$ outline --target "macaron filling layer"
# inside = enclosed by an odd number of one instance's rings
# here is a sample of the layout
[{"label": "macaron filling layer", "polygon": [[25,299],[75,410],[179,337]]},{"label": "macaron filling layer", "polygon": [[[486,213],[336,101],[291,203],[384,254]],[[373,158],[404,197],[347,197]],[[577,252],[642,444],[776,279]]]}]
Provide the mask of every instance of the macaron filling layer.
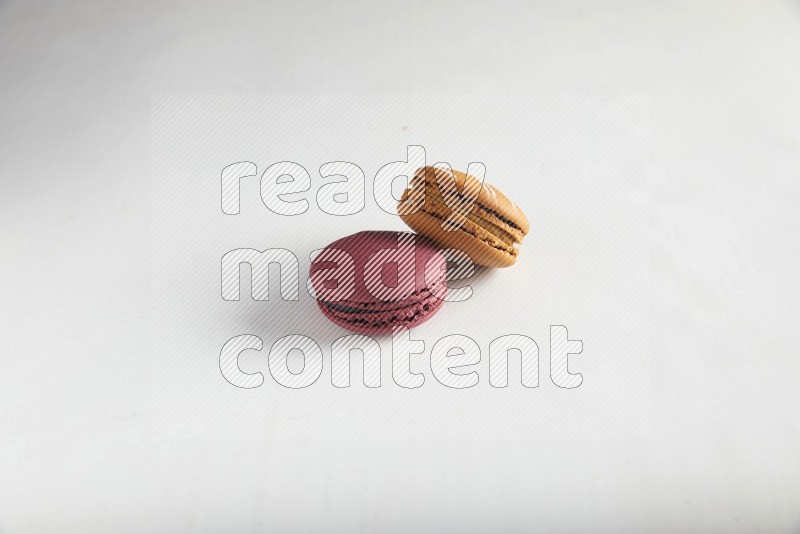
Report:
[{"label": "macaron filling layer", "polygon": [[[495,210],[488,208],[477,201],[474,202],[472,211],[468,215],[470,220],[490,231],[497,230],[508,235],[508,238],[502,240],[510,242],[521,242],[527,232],[512,220],[502,215]],[[426,204],[429,198],[442,205],[452,212],[446,205],[439,184],[426,178],[424,181],[417,181],[411,185],[414,188],[424,187],[424,193]],[[460,201],[469,200],[456,190],[447,190],[447,198],[454,197]],[[487,228],[486,224],[492,226]]]},{"label": "macaron filling layer", "polygon": [[[474,210],[466,215],[467,219],[492,234],[505,244],[512,245],[522,240],[511,233],[511,229],[507,226],[503,226],[498,220],[494,221],[480,215],[474,212],[484,209],[476,202]],[[443,211],[448,214],[452,211],[444,202],[440,196],[426,194],[425,195],[426,206],[434,206],[435,211],[441,214]],[[425,206],[422,207],[423,211],[425,211]],[[426,213],[431,213],[427,210]]]},{"label": "macaron filling layer", "polygon": [[338,321],[348,324],[367,327],[378,330],[411,323],[421,322],[427,315],[437,311],[443,302],[439,288],[433,286],[444,284],[438,281],[430,287],[416,292],[405,299],[396,302],[362,303],[349,301],[329,302],[322,300],[318,301],[320,307],[325,314]]},{"label": "macaron filling layer", "polygon": [[[453,227],[457,230],[462,231],[486,244],[491,247],[502,252],[513,256],[517,256],[519,250],[514,246],[517,242],[512,236],[498,227],[493,225],[488,228],[489,223],[480,224],[479,219],[469,213],[463,224],[459,228],[454,222]],[[425,195],[425,204],[419,208],[419,211],[429,216],[445,223],[452,211],[438,199],[429,195]],[[408,189],[403,195],[401,202],[407,199],[409,194]],[[509,238],[507,242],[497,235],[504,234]]]},{"label": "macaron filling layer", "polygon": [[332,309],[350,313],[374,313],[404,309],[423,301],[427,301],[431,296],[436,297],[437,294],[442,296],[436,298],[442,299],[444,293],[443,291],[444,287],[443,281],[437,281],[427,288],[412,293],[405,298],[399,301],[395,301],[359,302],[347,300],[335,301],[326,301],[320,298],[319,302]]}]

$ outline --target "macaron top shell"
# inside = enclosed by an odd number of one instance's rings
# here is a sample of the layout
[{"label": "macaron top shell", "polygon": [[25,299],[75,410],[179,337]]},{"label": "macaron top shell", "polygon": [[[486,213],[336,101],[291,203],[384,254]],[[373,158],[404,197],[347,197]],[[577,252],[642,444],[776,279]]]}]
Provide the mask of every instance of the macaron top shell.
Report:
[{"label": "macaron top shell", "polygon": [[327,317],[344,328],[361,333],[380,333],[391,332],[394,326],[414,327],[431,317],[440,307],[446,294],[446,260],[441,250],[425,238],[409,232],[365,231],[336,240],[316,254],[310,267],[310,281],[320,308]]}]

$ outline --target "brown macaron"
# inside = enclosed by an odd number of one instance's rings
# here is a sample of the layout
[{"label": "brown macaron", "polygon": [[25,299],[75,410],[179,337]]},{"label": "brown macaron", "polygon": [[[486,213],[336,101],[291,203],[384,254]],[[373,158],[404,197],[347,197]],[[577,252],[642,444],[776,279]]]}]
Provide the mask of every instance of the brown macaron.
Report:
[{"label": "brown macaron", "polygon": [[[508,267],[515,263],[518,253],[517,247],[529,230],[529,223],[523,212],[500,191],[470,175],[454,170],[450,173],[446,168],[427,166],[417,170],[409,185],[404,192],[398,205],[398,212],[401,218],[409,227],[445,248],[459,249],[467,253],[475,264],[491,267]],[[480,189],[471,208],[464,216],[459,216],[456,206],[468,206],[478,187]]]}]

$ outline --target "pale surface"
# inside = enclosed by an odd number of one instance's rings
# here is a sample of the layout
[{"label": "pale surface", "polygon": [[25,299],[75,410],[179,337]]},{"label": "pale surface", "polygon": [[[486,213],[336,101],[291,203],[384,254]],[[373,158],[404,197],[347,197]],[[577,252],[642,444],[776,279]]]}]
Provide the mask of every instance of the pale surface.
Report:
[{"label": "pale surface", "polygon": [[[371,2],[339,4],[241,2],[222,5],[5,2],[0,5],[0,215],[3,366],[0,375],[0,532],[513,531],[797,531],[800,527],[800,421],[796,204],[800,163],[800,6],[795,2],[702,2],[670,7],[638,2],[555,2],[505,7],[434,2],[388,8]],[[439,385],[419,360],[427,382],[417,391],[400,390],[385,372],[381,390],[334,390],[326,373],[307,391],[280,390],[257,357],[244,362],[268,374],[263,388],[243,392],[224,382],[214,361],[226,335],[261,335],[266,346],[292,330],[291,314],[270,331],[262,315],[290,304],[233,302],[218,315],[204,301],[220,307],[219,286],[207,285],[223,252],[238,247],[286,246],[305,253],[365,224],[402,229],[388,214],[360,215],[333,224],[312,205],[299,234],[261,239],[257,220],[269,218],[252,182],[241,204],[255,220],[214,215],[215,235],[187,235],[187,254],[198,266],[171,278],[186,300],[168,310],[176,319],[184,308],[200,321],[191,342],[161,354],[150,323],[158,311],[150,294],[169,275],[152,255],[171,228],[150,227],[159,218],[157,189],[151,195],[151,96],[177,94],[517,94],[491,102],[536,101],[521,117],[555,117],[550,138],[547,124],[483,117],[473,108],[463,120],[493,131],[460,139],[410,124],[396,123],[404,108],[378,106],[376,124],[355,127],[364,139],[320,139],[335,123],[272,150],[256,135],[240,150],[262,170],[273,161],[293,158],[315,173],[328,156],[363,164],[369,183],[378,166],[402,157],[404,143],[420,142],[435,160],[483,159],[498,186],[527,209],[533,231],[514,270],[480,277],[473,300],[504,294],[519,323],[472,311],[473,301],[451,306],[418,330],[427,348],[445,334],[471,332],[484,352],[477,388],[458,392]],[[548,325],[565,324],[585,348],[575,361],[586,382],[577,390],[558,391],[542,366],[539,389],[494,390],[487,384],[488,341],[505,333],[528,333],[546,354]],[[238,161],[231,153],[208,154],[208,137],[185,152],[196,167],[175,167],[179,179],[193,177],[197,185],[176,197],[176,212],[203,218],[220,204],[213,192],[221,166]],[[564,119],[559,101],[601,94],[625,121],[611,130]],[[625,135],[645,144],[645,153],[619,152]],[[318,340],[327,358],[336,330],[328,325]],[[628,381],[616,374],[621,359],[639,364]],[[631,340],[610,325],[647,326]],[[645,283],[640,299],[622,299],[616,289],[632,290]],[[613,220],[609,242],[587,241]],[[590,201],[604,196],[617,202],[613,213]],[[168,396],[162,379],[171,372],[180,380]],[[614,197],[608,191],[628,191],[641,185],[642,196]],[[270,125],[257,122],[238,133],[269,131]],[[646,243],[625,260],[624,243]],[[427,109],[421,99],[410,101],[409,112]],[[175,217],[175,233],[187,228],[187,219]],[[640,160],[624,173],[613,165]],[[535,163],[526,177],[510,172]],[[540,307],[522,298],[538,293]],[[307,294],[297,306],[313,308]]]}]

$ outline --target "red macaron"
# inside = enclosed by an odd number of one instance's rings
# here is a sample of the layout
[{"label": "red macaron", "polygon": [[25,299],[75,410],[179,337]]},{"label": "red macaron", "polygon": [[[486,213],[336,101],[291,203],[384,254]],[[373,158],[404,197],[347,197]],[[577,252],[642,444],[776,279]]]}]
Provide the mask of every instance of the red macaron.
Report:
[{"label": "red macaron", "polygon": [[447,293],[445,256],[439,248],[423,237],[413,233],[384,231],[364,231],[339,239],[318,252],[313,258],[310,270],[310,287],[324,315],[339,326],[358,333],[388,333],[398,326],[411,328],[426,321],[439,310]]}]

